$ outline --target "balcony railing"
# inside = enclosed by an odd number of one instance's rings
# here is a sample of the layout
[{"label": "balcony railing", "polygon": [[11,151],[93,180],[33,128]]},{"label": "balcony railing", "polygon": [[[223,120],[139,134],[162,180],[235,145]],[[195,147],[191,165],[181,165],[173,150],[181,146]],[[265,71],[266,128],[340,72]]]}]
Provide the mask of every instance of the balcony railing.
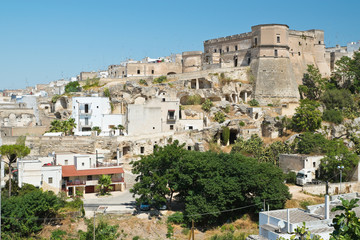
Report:
[{"label": "balcony railing", "polygon": [[79,110],[79,114],[82,115],[91,115],[92,114],[92,110],[84,111],[86,110]]},{"label": "balcony railing", "polygon": [[117,179],[112,179],[112,181],[113,183],[124,182],[124,178],[115,178]]},{"label": "balcony railing", "polygon": [[66,185],[69,186],[82,185],[86,185],[86,181],[82,180],[68,180],[70,181],[66,181]]},{"label": "balcony railing", "polygon": [[92,127],[92,123],[90,122],[86,123],[82,123],[80,122],[79,126],[82,127],[87,127],[91,128]]}]

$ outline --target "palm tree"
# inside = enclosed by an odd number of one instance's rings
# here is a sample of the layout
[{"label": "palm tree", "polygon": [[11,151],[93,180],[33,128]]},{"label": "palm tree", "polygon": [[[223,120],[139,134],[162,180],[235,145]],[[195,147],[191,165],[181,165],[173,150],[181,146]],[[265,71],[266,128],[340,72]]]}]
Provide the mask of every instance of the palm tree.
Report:
[{"label": "palm tree", "polygon": [[111,176],[109,175],[101,175],[98,180],[98,182],[100,189],[100,195],[106,195],[108,191],[112,189],[112,187],[110,186],[112,183]]},{"label": "palm tree", "polygon": [[120,131],[120,135],[123,135],[123,130],[126,128],[122,125],[120,123],[117,127],[117,129],[121,130]]}]

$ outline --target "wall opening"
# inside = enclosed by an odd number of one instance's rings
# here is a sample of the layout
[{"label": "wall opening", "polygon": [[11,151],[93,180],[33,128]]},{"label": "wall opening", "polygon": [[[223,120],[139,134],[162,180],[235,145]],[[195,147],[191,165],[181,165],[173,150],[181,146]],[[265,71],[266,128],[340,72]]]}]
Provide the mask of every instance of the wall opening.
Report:
[{"label": "wall opening", "polygon": [[230,144],[234,144],[237,139],[238,131],[237,129],[230,129],[230,133],[229,142]]},{"label": "wall opening", "polygon": [[123,154],[124,156],[130,153],[130,147],[128,146],[124,147],[123,148]]}]

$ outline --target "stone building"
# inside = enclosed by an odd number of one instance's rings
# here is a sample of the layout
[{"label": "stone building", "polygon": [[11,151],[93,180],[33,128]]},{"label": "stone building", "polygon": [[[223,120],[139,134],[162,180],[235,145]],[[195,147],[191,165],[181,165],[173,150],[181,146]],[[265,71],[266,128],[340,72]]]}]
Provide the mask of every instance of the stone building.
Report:
[{"label": "stone building", "polygon": [[252,32],[245,33],[214,39],[204,41],[204,47],[203,64],[204,68],[229,67],[238,67],[249,66],[255,78],[254,93],[254,97],[262,103],[271,103],[275,100],[279,100],[282,102],[296,102],[299,97],[297,87],[302,81],[303,74],[306,70],[308,64],[313,64],[318,67],[323,76],[330,76],[330,70],[325,58],[324,32],[321,30],[314,30],[302,31],[290,30],[288,26],[283,24],[265,24],[261,25],[252,26]]}]

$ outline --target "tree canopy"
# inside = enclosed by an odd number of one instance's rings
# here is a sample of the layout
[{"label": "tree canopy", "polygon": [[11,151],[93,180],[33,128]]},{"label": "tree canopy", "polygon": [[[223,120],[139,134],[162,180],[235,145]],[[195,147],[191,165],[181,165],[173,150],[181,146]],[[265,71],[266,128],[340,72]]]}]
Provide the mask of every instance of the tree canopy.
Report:
[{"label": "tree canopy", "polygon": [[69,83],[65,86],[65,92],[68,93],[72,92],[76,92],[80,91],[80,85],[78,81],[74,81]]},{"label": "tree canopy", "polygon": [[296,107],[296,112],[293,116],[290,124],[290,128],[297,132],[311,131],[315,131],[317,129],[321,127],[322,118],[322,114],[321,113],[317,108],[319,107],[319,103],[306,99],[300,101],[300,105],[297,109]]},{"label": "tree canopy", "polygon": [[71,135],[73,133],[73,129],[77,127],[76,126],[75,119],[71,118],[67,120],[53,120],[50,124],[50,128],[49,132],[63,132],[67,135]]},{"label": "tree canopy", "polygon": [[299,85],[299,89],[301,96],[305,97],[308,99],[313,100],[319,100],[326,87],[326,84],[327,80],[321,76],[321,75],[318,68],[317,68],[313,65],[308,65],[307,68],[307,73],[304,74],[303,81],[303,85]]},{"label": "tree canopy", "polygon": [[232,216],[240,212],[227,210],[250,206],[246,211],[259,211],[262,207],[263,200],[268,198],[271,208],[281,208],[290,197],[287,186],[283,184],[284,176],[281,170],[272,164],[268,163],[259,163],[254,159],[238,154],[187,151],[176,141],[171,145],[156,148],[153,154],[141,158],[141,160],[133,163],[134,167],[133,173],[138,174],[137,182],[130,191],[139,196],[138,201],[144,201],[158,203],[164,202],[169,195],[171,200],[172,194],[177,193],[177,199],[185,203],[184,214],[185,220],[189,221],[193,219],[200,224],[213,224],[227,220]]}]

